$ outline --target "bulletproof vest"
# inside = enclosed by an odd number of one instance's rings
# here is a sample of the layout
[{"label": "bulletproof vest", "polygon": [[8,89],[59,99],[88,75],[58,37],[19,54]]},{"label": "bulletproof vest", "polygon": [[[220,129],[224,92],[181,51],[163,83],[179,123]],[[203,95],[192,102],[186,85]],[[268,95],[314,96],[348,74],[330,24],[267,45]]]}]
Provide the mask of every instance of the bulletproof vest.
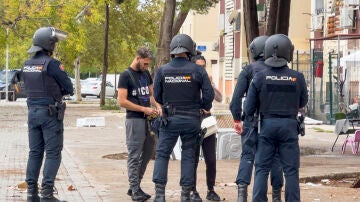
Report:
[{"label": "bulletproof vest", "polygon": [[162,82],[163,84],[163,103],[167,103],[175,107],[180,110],[183,109],[193,109],[195,110],[200,108],[201,96],[200,89],[201,87],[200,82],[203,78],[196,78],[196,75],[201,75],[196,73],[196,64],[189,62],[185,66],[179,67],[174,67],[168,64],[162,68],[163,74]]},{"label": "bulletproof vest", "polygon": [[296,116],[298,112],[300,99],[300,85],[298,77],[299,74],[295,71],[288,69],[288,67],[278,69],[272,69],[264,70],[263,72],[265,75],[264,80],[262,83],[260,94],[260,102],[261,100],[260,109],[260,114],[263,116],[275,115],[280,117],[283,116]]},{"label": "bulletproof vest", "polygon": [[62,98],[61,90],[59,85],[54,78],[47,74],[47,70],[49,63],[52,59],[51,57],[45,55],[38,58],[32,58],[26,61],[22,69],[25,86],[26,94],[28,98],[39,98],[50,97],[57,101],[61,100]]},{"label": "bulletproof vest", "polygon": [[249,75],[248,82],[248,86],[250,86],[250,84],[253,78],[256,74],[257,73],[269,67],[265,65],[264,61],[259,60],[257,61],[256,61],[249,65],[250,67],[250,73],[247,75]]}]

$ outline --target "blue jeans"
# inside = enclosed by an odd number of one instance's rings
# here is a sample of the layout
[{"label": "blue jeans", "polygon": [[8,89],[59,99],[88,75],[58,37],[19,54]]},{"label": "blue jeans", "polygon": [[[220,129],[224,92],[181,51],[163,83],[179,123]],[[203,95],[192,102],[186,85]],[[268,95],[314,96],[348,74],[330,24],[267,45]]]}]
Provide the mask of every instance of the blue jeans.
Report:
[{"label": "blue jeans", "polygon": [[286,182],[285,185],[285,202],[296,202],[300,201],[299,176],[299,172],[300,156],[298,140],[297,123],[296,119],[278,118],[269,118],[262,121],[260,134],[258,140],[258,148],[255,157],[255,176],[253,194],[253,202],[260,202],[267,201],[267,181],[269,172],[277,150],[279,153],[280,160],[284,173]]},{"label": "blue jeans", "polygon": [[177,141],[179,136],[180,136],[182,142],[181,149],[181,174],[180,185],[186,187],[194,186],[195,155],[195,150],[200,129],[200,119],[195,117],[174,115],[176,116],[168,117],[168,121],[166,125],[160,128],[159,137],[156,150],[156,155],[153,176],[153,183],[159,184],[166,185],[167,181],[168,171],[168,165],[170,156],[173,149]]},{"label": "blue jeans", "polygon": [[[249,185],[251,181],[252,174],[255,155],[257,144],[258,139],[257,128],[253,128],[253,120],[245,120],[243,123],[243,132],[241,136],[242,146],[242,152],[239,166],[238,173],[236,180],[236,184]],[[283,185],[283,172],[281,167],[278,153],[276,151],[275,157],[272,163],[271,172],[271,184],[274,190],[280,189]],[[251,134],[247,133],[251,132]]]},{"label": "blue jeans", "polygon": [[43,178],[41,186],[47,188],[51,189],[54,185],[54,181],[58,171],[61,161],[61,153],[63,146],[63,121],[59,121],[56,116],[49,116],[48,106],[34,106],[28,108],[28,128],[29,146],[30,150],[26,173],[26,181],[29,186],[37,186],[39,175],[43,160],[44,152],[46,152],[46,156],[44,164],[43,173]]}]

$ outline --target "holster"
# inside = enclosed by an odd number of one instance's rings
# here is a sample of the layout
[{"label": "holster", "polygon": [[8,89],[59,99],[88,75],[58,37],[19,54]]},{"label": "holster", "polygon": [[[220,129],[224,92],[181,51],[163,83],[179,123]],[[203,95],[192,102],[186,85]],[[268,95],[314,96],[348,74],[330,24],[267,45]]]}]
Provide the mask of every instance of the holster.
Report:
[{"label": "holster", "polygon": [[55,105],[57,112],[57,119],[60,121],[62,121],[64,118],[66,106],[66,103],[64,102],[56,102]]},{"label": "holster", "polygon": [[49,113],[49,116],[56,116],[57,114],[57,110],[55,105],[49,105],[49,110],[48,108]]},{"label": "holster", "polygon": [[304,119],[305,119],[304,115],[300,115],[302,116],[297,116],[297,126],[298,134],[300,134],[302,136],[306,135],[305,134],[305,126]]}]

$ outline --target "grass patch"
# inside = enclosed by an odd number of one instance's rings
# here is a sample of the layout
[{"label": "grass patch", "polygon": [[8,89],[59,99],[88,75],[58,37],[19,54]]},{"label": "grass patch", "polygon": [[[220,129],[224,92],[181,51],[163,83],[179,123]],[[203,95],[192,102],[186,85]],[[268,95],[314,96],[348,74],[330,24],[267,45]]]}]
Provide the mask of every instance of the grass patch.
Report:
[{"label": "grass patch", "polygon": [[320,128],[316,127],[312,127],[314,128],[310,128],[312,129],[316,131],[317,132],[321,132],[331,133],[335,132],[331,130],[327,130]]},{"label": "grass patch", "polygon": [[120,108],[118,104],[117,99],[112,98],[108,98],[106,99],[105,100],[105,105],[101,106],[101,109],[104,110],[120,110]]}]

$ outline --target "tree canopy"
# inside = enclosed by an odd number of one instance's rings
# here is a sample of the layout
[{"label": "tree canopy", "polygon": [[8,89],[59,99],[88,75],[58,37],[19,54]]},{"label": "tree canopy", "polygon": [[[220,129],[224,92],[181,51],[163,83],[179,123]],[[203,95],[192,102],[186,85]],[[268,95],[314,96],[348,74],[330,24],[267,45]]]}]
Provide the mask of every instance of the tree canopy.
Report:
[{"label": "tree canopy", "polygon": [[104,9],[105,1],[109,4],[110,9],[109,56],[109,72],[120,71],[128,66],[131,62],[133,58],[137,47],[146,44],[155,49],[157,38],[158,23],[161,15],[160,8],[162,4],[160,0],[147,0],[143,2],[126,0],[120,5],[116,1],[96,0],[5,0],[0,2],[0,54],[0,69],[5,68],[5,55],[6,43],[9,47],[9,69],[20,68],[25,60],[29,57],[27,50],[31,47],[33,34],[39,27],[46,26],[53,26],[68,33],[67,39],[58,43],[54,55],[62,62],[70,74],[76,58],[80,57],[82,65],[82,71],[100,73],[102,65],[103,55],[104,31],[105,16]]}]

